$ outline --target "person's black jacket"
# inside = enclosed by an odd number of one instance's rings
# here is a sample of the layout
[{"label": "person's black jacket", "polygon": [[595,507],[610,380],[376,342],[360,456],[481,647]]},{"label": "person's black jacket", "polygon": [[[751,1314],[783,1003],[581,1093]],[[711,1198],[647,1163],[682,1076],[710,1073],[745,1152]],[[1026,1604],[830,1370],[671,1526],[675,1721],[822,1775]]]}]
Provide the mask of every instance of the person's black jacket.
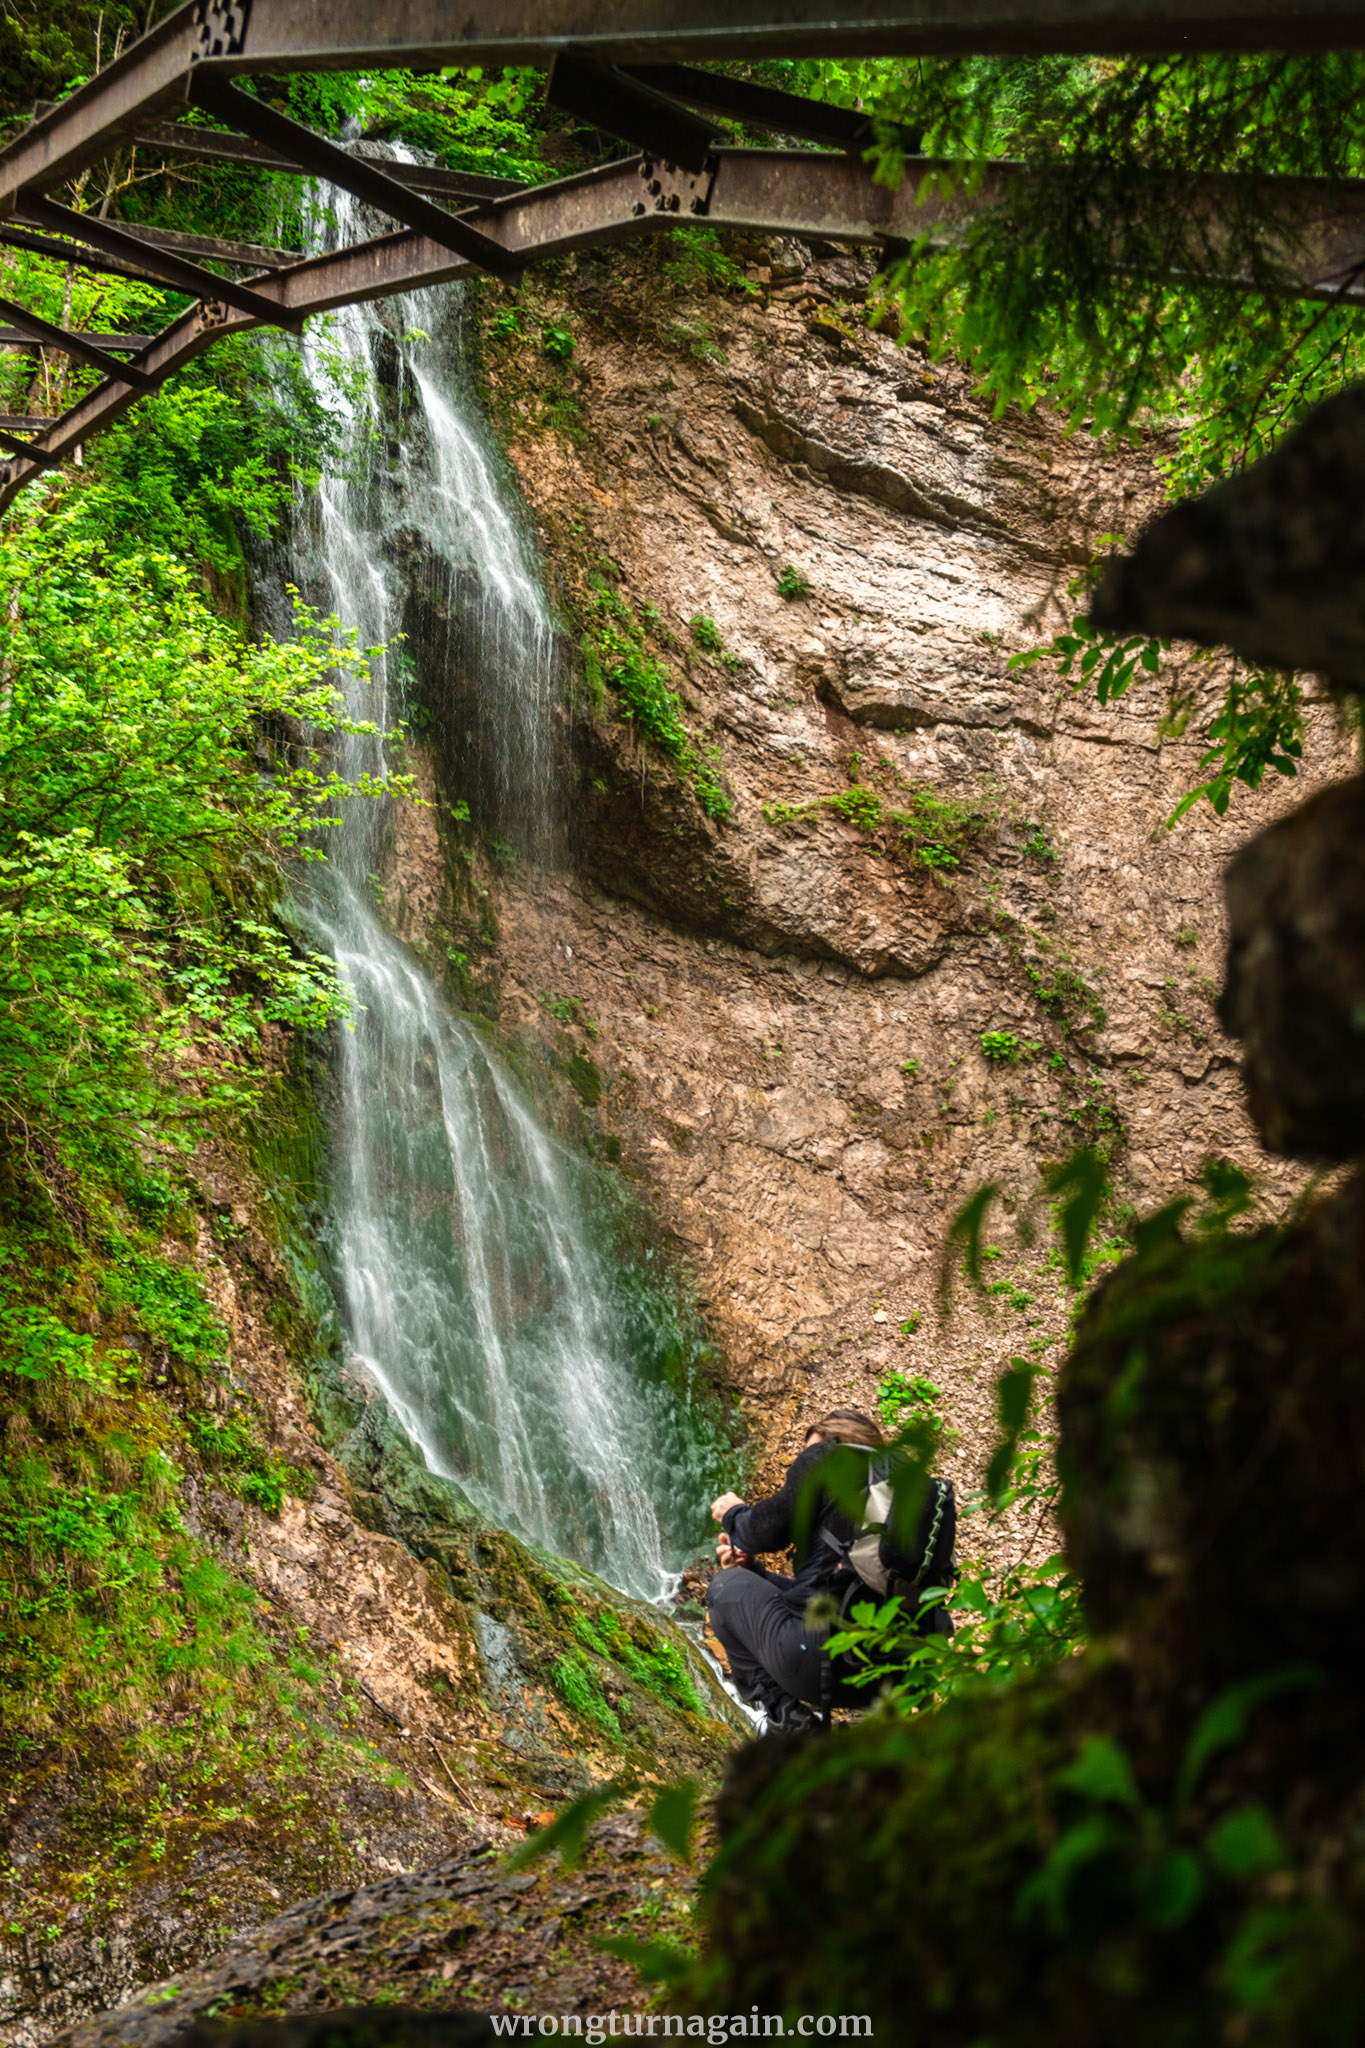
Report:
[{"label": "person's black jacket", "polygon": [[[796,1505],[805,1480],[836,1447],[822,1440],[805,1447],[788,1469],[779,1491],[755,1504],[741,1503],[726,1511],[721,1525],[735,1548],[752,1554],[781,1552],[794,1542]],[[852,1542],[855,1526],[827,1495],[821,1494],[804,1552],[796,1558],[795,1574],[792,1578],[754,1566],[782,1590],[785,1602],[795,1613],[803,1613],[812,1593],[829,1585],[837,1555],[817,1536],[820,1527],[827,1527],[842,1544]]]}]

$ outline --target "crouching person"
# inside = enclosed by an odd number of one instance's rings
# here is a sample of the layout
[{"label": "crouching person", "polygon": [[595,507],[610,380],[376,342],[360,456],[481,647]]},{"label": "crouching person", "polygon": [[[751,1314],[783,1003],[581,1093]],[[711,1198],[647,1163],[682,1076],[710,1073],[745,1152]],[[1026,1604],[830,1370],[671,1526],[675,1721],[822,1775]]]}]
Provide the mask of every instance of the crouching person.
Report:
[{"label": "crouching person", "polygon": [[711,1628],[725,1649],[735,1687],[745,1702],[762,1708],[768,1727],[792,1729],[813,1725],[830,1686],[821,1642],[807,1631],[804,1618],[811,1596],[832,1589],[838,1558],[847,1555],[856,1533],[851,1520],[826,1494],[820,1496],[807,1541],[790,1578],[755,1563],[756,1554],[780,1552],[792,1545],[797,1504],[804,1483],[838,1442],[877,1451],[885,1441],[871,1418],[852,1410],[836,1410],[808,1429],[804,1448],[787,1471],[781,1488],[767,1499],[750,1505],[731,1492],[712,1502],[712,1515],[722,1528],[716,1551],[722,1568],[711,1580],[706,1597]]}]

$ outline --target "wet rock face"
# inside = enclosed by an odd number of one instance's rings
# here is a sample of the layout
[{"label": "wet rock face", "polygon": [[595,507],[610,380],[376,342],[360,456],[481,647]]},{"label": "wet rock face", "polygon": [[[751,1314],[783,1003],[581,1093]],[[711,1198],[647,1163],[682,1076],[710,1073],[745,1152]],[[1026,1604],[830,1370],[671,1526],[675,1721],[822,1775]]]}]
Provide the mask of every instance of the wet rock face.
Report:
[{"label": "wet rock face", "polygon": [[1230,865],[1225,885],[1230,927],[1227,981],[1219,1012],[1224,1027],[1243,1044],[1247,1103],[1265,1143],[1275,1152],[1302,1159],[1342,1161],[1365,1152],[1365,777],[1326,790],[1255,838]]},{"label": "wet rock face", "polygon": [[[1200,805],[1170,834],[1163,824],[1199,774],[1200,716],[1223,690],[1211,663],[1181,671],[1201,705],[1182,739],[1161,737],[1164,685],[1141,675],[1117,706],[1069,689],[1049,663],[1011,670],[1010,657],[1049,638],[1093,535],[1136,529],[1159,501],[1148,458],[1069,435],[1043,411],[993,422],[963,374],[871,329],[861,307],[872,266],[787,247],[756,295],[660,296],[660,267],[626,254],[528,285],[523,341],[486,339],[492,406],[541,534],[549,581],[566,615],[601,629],[607,598],[627,608],[667,676],[696,745],[715,748],[732,813],[708,817],[692,785],[626,720],[608,679],[591,705],[583,678],[564,716],[562,767],[574,858],[549,874],[519,855],[453,932],[428,914],[440,858],[427,809],[400,820],[395,893],[416,907],[402,930],[438,961],[465,952],[486,1014],[560,1064],[588,1057],[602,1078],[592,1136],[647,1193],[669,1246],[690,1273],[776,1474],[800,1443],[800,1416],[839,1397],[869,1408],[893,1371],[929,1379],[958,1437],[944,1457],[963,1491],[976,1486],[995,1439],[994,1377],[1016,1349],[1058,1360],[1069,1304],[1055,1271],[1019,1244],[1008,1209],[992,1212],[1001,1293],[938,1321],[934,1281],[948,1219],[984,1181],[1026,1198],[1040,1167],[1096,1136],[1111,1146],[1121,1197],[1146,1210],[1193,1183],[1210,1152],[1250,1162],[1276,1201],[1297,1185],[1296,1171],[1258,1153],[1231,1044],[1212,1012],[1226,944],[1220,878],[1231,847],[1341,765],[1329,703],[1312,705],[1306,780],[1239,793],[1227,820]],[[989,821],[948,866],[931,867],[858,821],[859,788],[891,811],[922,799],[973,806]],[[533,338],[543,317],[576,334],[572,372],[550,366]],[[553,379],[573,376],[573,431],[548,425]],[[992,1059],[982,1047],[992,1033],[1013,1039],[1019,1058]],[[720,648],[697,642],[694,618],[713,623]],[[783,596],[788,564],[810,588]]]}]

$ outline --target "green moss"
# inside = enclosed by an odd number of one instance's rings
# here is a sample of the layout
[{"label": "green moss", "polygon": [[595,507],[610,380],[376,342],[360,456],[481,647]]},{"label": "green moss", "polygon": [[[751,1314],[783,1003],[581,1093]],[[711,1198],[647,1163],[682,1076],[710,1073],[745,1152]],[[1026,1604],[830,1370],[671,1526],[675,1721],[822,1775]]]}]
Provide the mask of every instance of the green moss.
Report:
[{"label": "green moss", "polygon": [[581,1655],[571,1652],[556,1659],[551,1669],[551,1677],[557,1691],[571,1710],[618,1741],[622,1735],[621,1724],[616,1714],[608,1704],[596,1674]]},{"label": "green moss", "polygon": [[566,1072],[568,1078],[587,1107],[595,1108],[601,1100],[602,1086],[600,1073],[594,1061],[582,1051],[576,1053],[567,1061]]},{"label": "green moss", "polygon": [[693,1682],[684,1657],[676,1645],[661,1638],[642,1646],[634,1642],[626,1644],[619,1653],[619,1662],[646,1689],[692,1713],[703,1714],[706,1710]]},{"label": "green moss", "polygon": [[882,791],[854,778],[846,789],[798,803],[773,800],[762,804],[763,815],[772,826],[785,827],[808,821],[822,811],[830,811],[913,866],[937,870],[957,869],[968,851],[996,825],[996,813],[977,799],[945,797],[927,786],[905,786],[897,775],[891,787]]}]

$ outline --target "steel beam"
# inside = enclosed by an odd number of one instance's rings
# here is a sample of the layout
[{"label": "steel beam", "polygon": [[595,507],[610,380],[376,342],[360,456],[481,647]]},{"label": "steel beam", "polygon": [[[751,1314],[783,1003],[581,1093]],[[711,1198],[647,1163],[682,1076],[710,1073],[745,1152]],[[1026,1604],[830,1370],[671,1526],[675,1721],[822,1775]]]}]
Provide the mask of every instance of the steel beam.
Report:
[{"label": "steel beam", "polygon": [[[149,345],[153,337],[147,334],[82,332],[82,338],[89,343],[106,351],[124,351],[138,354]],[[17,347],[29,350],[41,345],[34,342],[30,335],[18,328],[0,326],[0,347],[10,348]]]},{"label": "steel beam", "polygon": [[302,165],[307,172],[348,190],[366,204],[452,250],[486,271],[506,276],[513,267],[505,251],[462,218],[451,215],[422,196],[394,182],[374,161],[353,156],[264,102],[238,89],[224,78],[201,71],[192,82],[196,101],[218,116],[236,124]]},{"label": "steel beam", "polygon": [[149,223],[120,221],[116,224],[125,234],[148,244],[155,249],[255,270],[287,266],[302,259],[304,251],[261,245],[186,231],[163,228]]},{"label": "steel beam", "polygon": [[[845,155],[723,149],[715,154],[705,216],[713,225],[853,242],[905,242],[957,232],[981,206],[997,202],[1020,173],[1016,165],[994,164],[971,196],[950,188],[945,166],[925,159],[908,161],[904,181],[895,191],[875,184],[865,166]],[[513,195],[480,211],[477,225],[520,264],[669,228],[678,218],[650,188],[659,181],[646,161],[635,159]],[[295,318],[468,276],[474,267],[445,246],[406,232],[320,256],[253,280],[253,288]],[[1272,212],[1289,200],[1304,220],[1301,269],[1278,290],[1365,308],[1365,289],[1353,276],[1365,260],[1365,180],[1342,185],[1310,180],[1260,181]],[[255,323],[221,304],[193,307],[150,343],[141,366],[156,381],[181,368],[226,332],[246,329]],[[137,396],[125,381],[107,381],[82,398],[43,435],[43,451],[60,458],[127,411]],[[0,510],[10,501],[32,470],[16,460],[0,485]],[[1249,279],[1228,281],[1247,290],[1267,287]]]},{"label": "steel beam", "polygon": [[639,149],[700,173],[713,146],[724,138],[714,127],[653,86],[581,49],[558,52],[551,67],[545,95],[548,103],[613,136],[635,143]]},{"label": "steel beam", "polygon": [[0,151],[0,214],[24,187],[48,189],[67,180],[161,114],[186,106],[192,72],[237,73],[451,64],[550,63],[558,52],[578,44],[605,61],[630,65],[779,56],[1163,51],[1355,49],[1365,47],[1365,8],[1354,0],[1185,0],[867,0],[835,10],[828,0],[463,0],[457,13],[446,0],[263,0],[190,0]]},{"label": "steel beam", "polygon": [[[184,121],[153,122],[119,139],[122,143],[162,154],[196,161],[301,176],[306,174],[300,164],[249,136]],[[478,173],[371,158],[395,181],[430,196],[467,199],[492,199],[523,188],[525,180],[497,178]],[[34,120],[48,114],[57,103],[40,101],[35,104]]]},{"label": "steel beam", "polygon": [[822,145],[852,150],[864,148],[871,140],[873,123],[871,114],[843,108],[682,64],[639,66],[627,74],[684,103],[726,118]]},{"label": "steel beam", "polygon": [[0,298],[0,315],[4,315],[13,326],[30,334],[36,343],[53,348],[102,371],[106,377],[125,385],[132,391],[149,391],[155,388],[157,378],[130,364],[122,364],[83,336],[50,323],[8,299]]},{"label": "steel beam", "polygon": [[[246,135],[241,135],[186,122],[161,122],[136,131],[129,139],[135,145],[161,154],[202,162],[298,176],[308,175],[299,163]],[[523,180],[497,178],[475,173],[377,158],[364,158],[375,163],[393,182],[431,197],[479,200],[503,196],[522,187]],[[348,149],[347,154],[360,155],[358,151]]]},{"label": "steel beam", "polygon": [[0,447],[8,448],[12,453],[42,468],[58,466],[63,458],[49,452],[40,445],[36,446],[0,426]]},{"label": "steel beam", "polygon": [[298,325],[272,302],[239,282],[226,280],[93,214],[76,212],[37,194],[21,194],[17,211],[25,222],[83,240],[105,255],[138,264],[165,287],[194,297],[222,300],[256,320],[288,327]]},{"label": "steel beam", "polygon": [[[220,39],[223,65],[231,70],[354,69],[370,64],[549,63],[560,50],[579,44],[606,60],[623,64],[825,54],[892,55],[1354,48],[1365,39],[1359,0],[1308,0],[1296,9],[1282,0],[862,0],[862,4],[831,5],[831,0],[463,0],[457,14],[446,0],[395,0],[380,9],[360,0],[253,0],[249,19]],[[202,0],[202,35],[216,16],[241,18],[242,0]]]},{"label": "steel beam", "polygon": [[0,246],[13,248],[41,256],[60,265],[70,265],[98,275],[108,275],[143,283],[160,290],[166,289],[164,280],[132,264],[96,255],[87,247],[34,234],[0,223]]}]

